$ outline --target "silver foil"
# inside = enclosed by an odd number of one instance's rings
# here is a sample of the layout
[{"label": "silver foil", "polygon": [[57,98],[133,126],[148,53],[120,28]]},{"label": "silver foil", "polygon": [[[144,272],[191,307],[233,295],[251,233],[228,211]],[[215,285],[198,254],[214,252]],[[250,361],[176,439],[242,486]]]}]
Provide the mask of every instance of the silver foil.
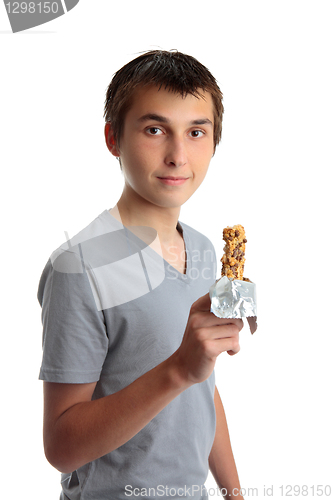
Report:
[{"label": "silver foil", "polygon": [[256,292],[256,286],[254,283],[240,280],[229,280],[226,276],[223,276],[210,288],[209,292],[211,300],[211,310],[217,317],[224,318],[247,318],[250,326],[251,333],[254,333],[257,327],[257,315]]}]

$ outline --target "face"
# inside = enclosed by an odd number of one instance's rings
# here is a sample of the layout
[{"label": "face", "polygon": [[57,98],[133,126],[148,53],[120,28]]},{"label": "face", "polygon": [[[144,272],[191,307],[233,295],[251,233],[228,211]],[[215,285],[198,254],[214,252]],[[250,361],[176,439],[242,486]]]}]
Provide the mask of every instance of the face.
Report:
[{"label": "face", "polygon": [[127,194],[148,203],[163,207],[180,207],[196,190],[202,182],[206,174],[214,149],[214,122],[213,103],[210,93],[201,92],[204,98],[199,98],[189,94],[183,99],[181,95],[153,86],[138,89],[135,93],[132,106],[125,117],[124,126],[119,148],[109,146],[110,151],[116,156],[120,156]]}]

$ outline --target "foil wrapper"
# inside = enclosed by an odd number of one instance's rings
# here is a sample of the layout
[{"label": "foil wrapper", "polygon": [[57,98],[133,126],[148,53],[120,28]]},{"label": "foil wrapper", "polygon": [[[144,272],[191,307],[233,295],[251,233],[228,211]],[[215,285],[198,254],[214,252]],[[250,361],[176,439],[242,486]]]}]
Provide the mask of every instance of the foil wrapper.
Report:
[{"label": "foil wrapper", "polygon": [[252,334],[257,330],[257,315],[256,292],[256,285],[251,282],[239,280],[229,280],[226,276],[222,276],[210,289],[209,292],[211,300],[211,310],[217,317],[224,318],[247,318],[250,328]]}]

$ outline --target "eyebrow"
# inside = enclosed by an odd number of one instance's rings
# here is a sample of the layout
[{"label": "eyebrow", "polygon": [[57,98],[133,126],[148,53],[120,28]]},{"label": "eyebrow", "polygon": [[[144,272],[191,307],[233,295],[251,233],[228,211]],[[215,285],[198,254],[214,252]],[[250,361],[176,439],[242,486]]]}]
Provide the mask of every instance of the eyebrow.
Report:
[{"label": "eyebrow", "polygon": [[[138,119],[139,122],[152,121],[150,120],[162,123],[170,123],[170,120],[164,116],[152,113],[149,113],[142,116]],[[207,118],[203,118],[201,119],[197,119],[190,122],[190,125],[209,125],[213,126],[213,125],[212,121]]]}]

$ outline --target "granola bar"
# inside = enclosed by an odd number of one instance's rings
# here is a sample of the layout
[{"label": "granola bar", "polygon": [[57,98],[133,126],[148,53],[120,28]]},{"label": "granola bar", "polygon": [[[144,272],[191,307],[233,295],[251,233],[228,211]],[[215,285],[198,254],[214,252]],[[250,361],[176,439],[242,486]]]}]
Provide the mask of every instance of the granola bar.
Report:
[{"label": "granola bar", "polygon": [[245,231],[243,225],[236,225],[232,227],[227,227],[223,229],[223,240],[225,241],[224,252],[221,260],[222,264],[222,269],[221,276],[226,276],[231,280],[235,279],[249,281],[249,280],[243,277],[245,258],[245,244],[247,241],[245,237]]}]

